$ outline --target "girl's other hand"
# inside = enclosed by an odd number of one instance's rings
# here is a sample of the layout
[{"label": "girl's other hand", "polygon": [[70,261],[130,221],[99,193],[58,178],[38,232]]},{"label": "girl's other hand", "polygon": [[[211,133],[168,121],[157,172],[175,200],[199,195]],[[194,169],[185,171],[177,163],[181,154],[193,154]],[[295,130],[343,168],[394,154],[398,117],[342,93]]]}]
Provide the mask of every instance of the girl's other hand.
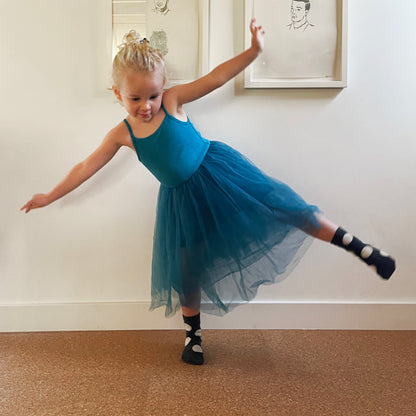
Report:
[{"label": "girl's other hand", "polygon": [[251,20],[250,26],[250,30],[252,35],[252,42],[251,44],[252,48],[253,48],[259,52],[262,52],[264,48],[264,33],[265,33],[261,26],[257,26],[255,25],[256,21],[253,17]]},{"label": "girl's other hand", "polygon": [[43,207],[49,204],[50,202],[46,194],[35,194],[30,201],[29,201],[19,210],[23,211],[24,210],[27,214],[30,210]]}]

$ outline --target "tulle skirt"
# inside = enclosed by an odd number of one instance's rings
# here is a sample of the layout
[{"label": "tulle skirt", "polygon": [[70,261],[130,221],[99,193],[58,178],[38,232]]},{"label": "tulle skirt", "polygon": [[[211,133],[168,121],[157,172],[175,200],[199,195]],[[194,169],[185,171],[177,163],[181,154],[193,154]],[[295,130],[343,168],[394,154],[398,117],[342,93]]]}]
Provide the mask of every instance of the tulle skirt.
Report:
[{"label": "tulle skirt", "polygon": [[241,154],[224,143],[212,141],[202,164],[189,180],[173,188],[160,185],[155,230],[152,269],[152,309],[164,306],[166,316],[174,314],[182,305],[216,315],[223,315],[240,304],[248,302],[254,298],[260,285],[273,283],[283,280],[299,261],[312,240],[307,236],[320,228],[316,216],[318,208],[308,204],[288,186],[266,175]]}]

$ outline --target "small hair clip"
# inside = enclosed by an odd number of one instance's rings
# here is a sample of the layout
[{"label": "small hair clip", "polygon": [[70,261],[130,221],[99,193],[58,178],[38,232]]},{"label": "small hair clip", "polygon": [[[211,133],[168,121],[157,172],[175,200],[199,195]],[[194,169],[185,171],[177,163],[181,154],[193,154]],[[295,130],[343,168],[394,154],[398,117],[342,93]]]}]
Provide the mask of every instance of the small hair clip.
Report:
[{"label": "small hair clip", "polygon": [[140,44],[141,44],[145,43],[143,42],[150,43],[148,39],[146,38],[142,38],[144,39],[140,40]]}]

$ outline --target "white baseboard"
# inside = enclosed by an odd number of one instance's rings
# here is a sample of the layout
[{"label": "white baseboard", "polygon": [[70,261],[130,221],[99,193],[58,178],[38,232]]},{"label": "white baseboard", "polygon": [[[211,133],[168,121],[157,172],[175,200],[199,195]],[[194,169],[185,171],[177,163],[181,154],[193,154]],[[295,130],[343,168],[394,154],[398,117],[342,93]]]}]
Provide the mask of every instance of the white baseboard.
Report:
[{"label": "white baseboard", "polygon": [[[416,330],[416,303],[358,303],[320,302],[253,302],[246,305],[242,305],[223,317],[203,315],[203,328],[208,329],[330,329],[353,330]],[[182,321],[179,312],[175,317],[165,319],[162,309],[150,312],[148,302],[89,302],[84,303],[40,303],[0,304],[0,332],[74,331],[110,330],[183,329]]]}]

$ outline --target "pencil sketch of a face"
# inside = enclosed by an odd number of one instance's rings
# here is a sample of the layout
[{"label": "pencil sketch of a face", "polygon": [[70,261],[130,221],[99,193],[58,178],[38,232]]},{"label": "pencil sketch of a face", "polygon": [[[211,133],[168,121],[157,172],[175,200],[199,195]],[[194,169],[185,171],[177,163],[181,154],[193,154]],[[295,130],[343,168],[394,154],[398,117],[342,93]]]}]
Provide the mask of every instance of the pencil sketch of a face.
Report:
[{"label": "pencil sketch of a face", "polygon": [[160,14],[165,15],[170,11],[168,7],[168,4],[169,0],[153,0],[154,5],[155,9],[154,10],[155,12]]},{"label": "pencil sketch of a face", "polygon": [[311,7],[310,0],[292,0],[291,9],[291,17],[292,23],[288,26],[289,30],[297,30],[304,31],[313,26],[308,20],[308,14]]}]

